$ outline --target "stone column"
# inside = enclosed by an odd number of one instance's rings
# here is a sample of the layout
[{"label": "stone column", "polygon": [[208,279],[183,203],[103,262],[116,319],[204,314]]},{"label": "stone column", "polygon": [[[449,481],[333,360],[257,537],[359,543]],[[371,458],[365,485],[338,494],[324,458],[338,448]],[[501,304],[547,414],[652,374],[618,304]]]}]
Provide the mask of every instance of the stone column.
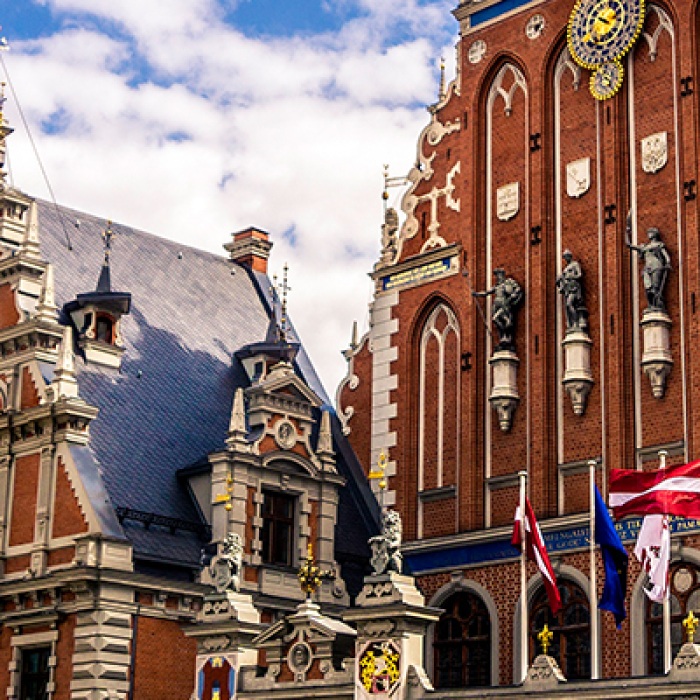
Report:
[{"label": "stone column", "polygon": [[443,610],[426,607],[423,595],[416,588],[413,577],[391,571],[366,577],[355,607],[348,610],[343,614],[343,620],[357,627],[354,683],[356,700],[370,700],[377,695],[377,689],[382,689],[398,700],[419,698],[432,689],[423,668],[424,644],[427,627],[439,619]]}]

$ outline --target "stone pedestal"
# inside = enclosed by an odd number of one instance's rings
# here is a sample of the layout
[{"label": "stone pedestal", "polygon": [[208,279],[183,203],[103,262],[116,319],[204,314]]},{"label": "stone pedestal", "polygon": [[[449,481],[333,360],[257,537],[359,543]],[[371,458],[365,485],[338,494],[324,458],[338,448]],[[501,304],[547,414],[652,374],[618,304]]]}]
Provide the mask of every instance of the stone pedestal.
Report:
[{"label": "stone pedestal", "polygon": [[670,331],[672,323],[670,317],[664,312],[659,310],[645,309],[641,323],[643,335],[643,350],[641,365],[650,382],[653,396],[657,398],[663,398],[665,391],[666,380],[671,371],[673,364],[670,349]]},{"label": "stone pedestal", "polygon": [[542,693],[541,697],[546,697],[547,691],[552,691],[562,684],[567,682],[556,660],[552,657],[548,655],[540,654],[534,661],[528,670],[523,686],[529,691]]},{"label": "stone pedestal", "polygon": [[567,332],[562,344],[564,352],[564,362],[565,370],[562,383],[571,400],[574,415],[583,415],[589,394],[594,382],[591,370],[590,358],[592,342],[588,334],[578,328]]},{"label": "stone pedestal", "polygon": [[497,350],[488,362],[492,367],[492,386],[489,401],[497,414],[501,430],[507,432],[511,429],[513,415],[519,402],[519,396],[517,388],[517,371],[519,360],[515,353],[509,350]]},{"label": "stone pedestal", "polygon": [[426,607],[423,596],[416,587],[412,577],[391,572],[366,577],[355,608],[347,610],[343,615],[343,619],[357,627],[354,683],[356,700],[370,700],[378,696],[401,700],[423,697],[424,692],[432,689],[423,668],[424,643],[427,627],[439,619],[442,610]]},{"label": "stone pedestal", "polygon": [[669,681],[700,682],[700,645],[688,642],[683,644],[675,658],[670,672],[668,677]]},{"label": "stone pedestal", "polygon": [[197,639],[197,654],[194,698],[201,699],[207,675],[216,676],[218,683],[223,678],[235,688],[241,666],[246,665],[255,665],[257,661],[257,652],[252,641],[263,629],[258,611],[253,605],[252,596],[228,590],[211,594],[205,597],[203,606],[197,617],[197,623],[184,628],[185,635]]}]

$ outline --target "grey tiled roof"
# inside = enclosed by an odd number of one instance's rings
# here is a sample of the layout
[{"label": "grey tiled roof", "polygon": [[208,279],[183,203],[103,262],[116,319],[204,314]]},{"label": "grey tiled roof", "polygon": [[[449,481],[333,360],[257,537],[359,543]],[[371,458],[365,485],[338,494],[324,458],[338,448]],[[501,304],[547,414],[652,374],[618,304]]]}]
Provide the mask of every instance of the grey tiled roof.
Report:
[{"label": "grey tiled roof", "polygon": [[[252,273],[223,257],[195,249],[117,224],[111,225],[115,235],[111,260],[112,290],[132,293],[131,313],[121,319],[125,349],[120,372],[76,359],[81,397],[101,410],[91,425],[90,449],[99,468],[112,506],[133,509],[194,522],[201,519],[186,489],[177,477],[177,471],[224,447],[234,389],[249,382],[233,353],[243,346],[264,339],[269,321],[269,282],[264,275]],[[54,265],[58,308],[82,293],[95,290],[103,259],[101,234],[107,221],[64,208],[38,200],[41,255]],[[177,540],[170,533],[131,525],[123,529],[138,553],[149,558],[175,559],[187,565],[197,561],[199,541],[191,534]],[[357,523],[371,521],[373,513],[364,486],[355,484],[342,497],[341,515]],[[311,388],[328,403],[327,396],[303,348],[297,359],[298,368]],[[340,547],[356,552],[361,545],[349,540]],[[343,464],[338,467],[352,480],[358,477]],[[66,230],[73,248],[68,248]],[[359,537],[366,538],[365,525]]]}]

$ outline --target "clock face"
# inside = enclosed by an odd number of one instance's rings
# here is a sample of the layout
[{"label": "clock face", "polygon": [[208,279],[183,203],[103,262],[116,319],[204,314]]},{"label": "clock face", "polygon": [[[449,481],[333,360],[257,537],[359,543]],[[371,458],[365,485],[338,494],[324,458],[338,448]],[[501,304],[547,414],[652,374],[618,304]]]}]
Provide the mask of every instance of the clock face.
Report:
[{"label": "clock face", "polygon": [[644,18],[644,0],[578,0],[571,15],[568,28],[568,40],[570,52],[577,63],[586,68],[593,69],[620,59],[633,45],[642,29]]},{"label": "clock face", "polygon": [[591,77],[590,82],[590,90],[594,97],[600,100],[607,99],[615,95],[622,85],[623,77],[623,67],[620,61],[616,60],[602,65],[597,68]]}]

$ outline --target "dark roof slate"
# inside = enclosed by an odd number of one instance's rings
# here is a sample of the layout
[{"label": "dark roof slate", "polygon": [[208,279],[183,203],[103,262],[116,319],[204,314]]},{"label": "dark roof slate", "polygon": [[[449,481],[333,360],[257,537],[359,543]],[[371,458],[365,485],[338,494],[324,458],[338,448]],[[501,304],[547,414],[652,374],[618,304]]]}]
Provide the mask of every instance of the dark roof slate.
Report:
[{"label": "dark roof slate", "polygon": [[[266,275],[250,271],[224,258],[121,225],[112,223],[111,289],[131,293],[131,313],[121,319],[125,349],[120,372],[76,359],[81,397],[101,410],[91,425],[89,451],[100,470],[111,505],[198,523],[200,517],[188,493],[177,478],[177,471],[225,447],[234,388],[248,385],[248,379],[234,352],[244,346],[265,339],[270,319],[270,282]],[[81,294],[95,289],[103,261],[102,232],[107,224],[105,220],[38,200],[41,254],[54,266],[57,304],[60,308]],[[195,565],[199,555],[200,539],[192,533],[179,537],[166,531],[130,526],[125,520],[124,531],[140,556]],[[355,484],[341,496],[339,518],[351,524],[376,517],[366,503],[365,485]],[[295,363],[307,384],[328,404],[328,398],[302,346]],[[340,546],[362,554],[366,547],[366,524]],[[358,476],[343,463],[338,468],[349,480]],[[350,449],[343,437],[342,454]]]}]

